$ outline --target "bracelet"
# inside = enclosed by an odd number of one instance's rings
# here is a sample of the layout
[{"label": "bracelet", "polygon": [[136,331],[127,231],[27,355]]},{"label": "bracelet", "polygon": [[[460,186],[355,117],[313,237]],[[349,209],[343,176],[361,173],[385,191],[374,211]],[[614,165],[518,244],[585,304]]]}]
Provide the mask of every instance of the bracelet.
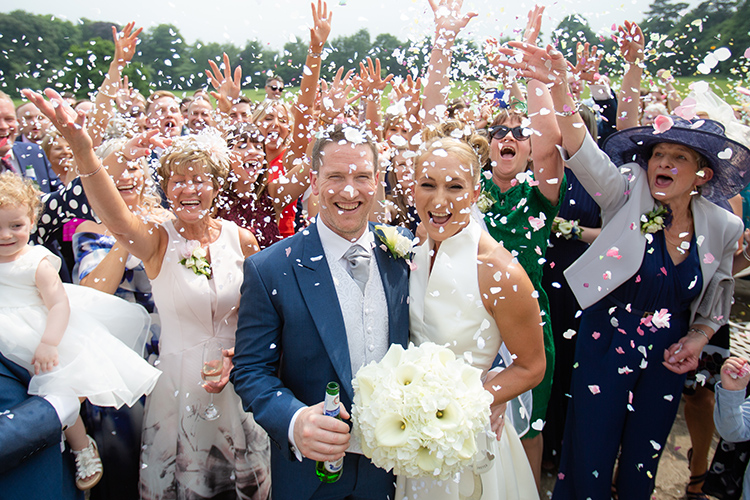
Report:
[{"label": "bracelet", "polygon": [[555,111],[556,116],[569,117],[577,113],[581,109],[582,103],[579,101],[574,101],[574,109],[571,109],[565,110],[569,106],[565,105],[564,104],[564,111],[560,112],[556,110]]},{"label": "bracelet", "polygon": [[93,171],[89,173],[84,174],[79,171],[77,165],[76,168],[76,172],[79,178],[85,178],[90,177],[96,174],[101,170],[102,166],[102,162],[100,162],[99,166]]},{"label": "bracelet", "polygon": [[322,57],[323,53],[322,51],[320,52],[315,52],[311,49],[308,50],[308,55],[315,58],[319,58]]},{"label": "bracelet", "polygon": [[708,341],[710,341],[710,339],[707,333],[702,329],[694,327],[691,327],[688,331],[688,333],[692,332],[696,332],[699,333],[704,336],[707,340]]},{"label": "bracelet", "polygon": [[104,92],[100,90],[98,93],[98,94],[103,95],[110,98],[111,99],[116,99],[117,96],[115,95],[111,95]]}]

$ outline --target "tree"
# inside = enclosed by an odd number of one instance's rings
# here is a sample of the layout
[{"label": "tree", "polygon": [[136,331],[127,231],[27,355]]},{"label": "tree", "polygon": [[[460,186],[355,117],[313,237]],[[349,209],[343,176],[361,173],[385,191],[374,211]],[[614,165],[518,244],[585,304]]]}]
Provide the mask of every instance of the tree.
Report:
[{"label": "tree", "polygon": [[50,77],[64,65],[64,56],[71,44],[81,44],[81,37],[77,26],[67,21],[62,21],[51,16],[35,15],[19,10],[6,14],[0,14],[0,81],[0,89],[14,95],[18,95],[18,89],[27,88],[38,90],[48,85]]},{"label": "tree", "polygon": [[60,91],[71,91],[79,98],[86,98],[100,86],[109,67],[114,51],[114,45],[112,41],[96,38],[81,45],[72,45],[67,55],[66,64],[54,85]]},{"label": "tree", "polygon": [[578,14],[570,15],[563,19],[553,33],[553,39],[557,42],[557,46],[565,56],[567,60],[573,64],[576,64],[576,49],[578,42],[583,44],[587,42],[591,45],[597,45],[598,38],[589,25],[588,21],[583,17]]},{"label": "tree", "polygon": [[643,32],[651,34],[667,34],[671,32],[674,26],[678,24],[682,16],[680,13],[689,7],[689,3],[681,2],[671,3],[670,0],[654,0],[645,14],[645,21],[640,24]]},{"label": "tree", "polygon": [[145,65],[149,67],[155,79],[154,83],[157,88],[169,87],[174,88],[182,88],[173,76],[176,72],[172,69],[179,65],[186,49],[186,45],[178,29],[170,24],[160,24],[154,28],[141,34],[141,42],[138,46],[140,50],[139,56]]},{"label": "tree", "polygon": [[398,53],[403,51],[407,45],[399,40],[395,36],[388,34],[380,34],[375,39],[369,52],[371,56],[379,58],[381,62],[381,67],[384,73],[384,76],[390,73],[396,76],[400,76],[405,78],[408,74],[408,69],[397,57]]}]

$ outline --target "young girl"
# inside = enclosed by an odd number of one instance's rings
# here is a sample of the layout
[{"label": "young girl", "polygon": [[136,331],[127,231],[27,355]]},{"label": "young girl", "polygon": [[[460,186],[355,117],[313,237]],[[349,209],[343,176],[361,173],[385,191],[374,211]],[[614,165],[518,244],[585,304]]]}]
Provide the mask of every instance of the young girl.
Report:
[{"label": "young girl", "polygon": [[[717,430],[722,438],[728,442],[737,443],[750,439],[750,398],[745,398],[746,388],[750,379],[750,367],[746,360],[734,356],[727,359],[722,367],[720,384],[717,384],[715,389],[716,405],[714,409],[714,420]],[[745,473],[743,484],[743,491],[742,500],[750,499],[750,467]]]},{"label": "young girl", "polygon": [[[125,404],[130,405],[153,388],[160,372],[146,362],[133,350],[149,326],[148,316],[144,309],[112,296],[82,287],[63,286],[58,274],[61,260],[42,246],[29,246],[28,242],[40,208],[39,193],[31,183],[10,172],[0,174],[0,325],[0,353],[32,373],[28,394],[44,396],[49,394],[68,395],[89,399],[94,405],[119,407]],[[95,442],[89,437],[80,418],[64,432],[76,459],[77,474],[76,483],[80,490],[90,489],[101,479],[102,469]],[[127,347],[118,337],[128,342]],[[71,310],[71,301],[76,307]]]}]

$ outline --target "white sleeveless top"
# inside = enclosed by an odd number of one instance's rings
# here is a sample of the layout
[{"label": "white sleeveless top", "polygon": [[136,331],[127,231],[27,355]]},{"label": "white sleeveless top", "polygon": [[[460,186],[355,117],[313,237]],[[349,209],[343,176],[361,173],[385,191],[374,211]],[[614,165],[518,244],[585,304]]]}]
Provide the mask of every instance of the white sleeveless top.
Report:
[{"label": "white sleeveless top", "polygon": [[477,252],[481,229],[473,219],[464,229],[440,244],[431,273],[430,260],[434,244],[430,239],[415,250],[414,262],[418,268],[411,273],[409,306],[411,341],[418,345],[427,341],[447,346],[458,356],[464,356],[469,363],[483,371],[484,376],[490,368],[502,343],[502,338],[494,320],[484,307],[478,282]]}]

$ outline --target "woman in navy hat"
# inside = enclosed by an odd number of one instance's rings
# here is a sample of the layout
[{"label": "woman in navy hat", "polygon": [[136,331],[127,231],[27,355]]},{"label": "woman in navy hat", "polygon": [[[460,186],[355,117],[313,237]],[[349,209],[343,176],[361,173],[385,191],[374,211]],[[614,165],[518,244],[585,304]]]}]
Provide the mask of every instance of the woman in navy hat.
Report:
[{"label": "woman in navy hat", "polygon": [[[725,137],[721,124],[708,120],[690,122],[677,117],[660,119],[654,126],[630,128],[610,136],[601,151],[587,133],[567,84],[567,64],[558,50],[513,42],[503,52],[514,57],[506,62],[523,76],[549,83],[555,109],[545,115],[556,120],[562,135],[562,157],[602,209],[603,231],[583,255],[564,274],[584,311],[578,337],[560,469],[553,499],[609,499],[612,489],[626,500],[648,499],[653,490],[658,462],[678,408],[686,372],[696,367],[700,353],[715,331],[728,320],[733,291],[732,261],[743,226],[741,220],[710,201],[729,198],[740,191],[750,180],[744,175],[750,160],[750,149]],[[613,486],[613,469],[619,453],[618,473]]]}]

